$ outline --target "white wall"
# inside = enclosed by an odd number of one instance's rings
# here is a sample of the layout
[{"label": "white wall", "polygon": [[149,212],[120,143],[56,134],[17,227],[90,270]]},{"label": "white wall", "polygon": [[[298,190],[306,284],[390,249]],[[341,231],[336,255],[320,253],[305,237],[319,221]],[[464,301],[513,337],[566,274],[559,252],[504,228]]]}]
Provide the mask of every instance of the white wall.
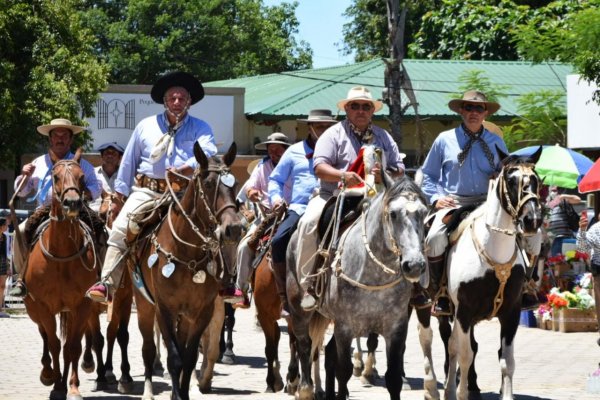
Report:
[{"label": "white wall", "polygon": [[[86,119],[89,124],[88,128],[92,135],[94,149],[105,142],[116,142],[125,147],[135,126],[144,118],[160,113],[164,111],[163,105],[155,103],[149,95],[150,86],[130,86],[126,88],[119,88],[113,91],[109,90],[101,94],[101,99],[96,103],[95,117]],[[204,98],[190,108],[189,114],[205,121],[212,127],[219,152],[225,152],[234,139],[234,122],[235,118],[234,95],[214,95],[207,92]],[[130,92],[121,92],[129,88]]]},{"label": "white wall", "polygon": [[567,143],[569,148],[582,149],[600,148],[600,105],[592,100],[592,94],[599,88],[594,84],[588,84],[587,82],[579,80],[579,75],[567,75],[567,102],[568,132]]}]

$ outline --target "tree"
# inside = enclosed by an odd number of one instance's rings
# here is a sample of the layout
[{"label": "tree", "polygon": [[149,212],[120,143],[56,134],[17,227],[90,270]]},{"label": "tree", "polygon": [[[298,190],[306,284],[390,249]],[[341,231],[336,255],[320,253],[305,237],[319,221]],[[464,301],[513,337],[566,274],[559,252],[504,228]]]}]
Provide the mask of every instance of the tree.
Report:
[{"label": "tree", "polygon": [[93,30],[98,40],[97,55],[105,60],[111,67],[111,83],[151,84],[167,70],[185,70],[207,81],[308,68],[312,67],[312,51],[306,42],[297,43],[295,37],[299,23],[295,16],[297,2],[269,7],[263,6],[262,0],[126,0],[110,1],[86,0],[81,10],[86,26]]},{"label": "tree", "polygon": [[[84,117],[93,115],[93,108],[98,94],[106,87],[107,67],[96,59],[92,51],[95,44],[90,32],[82,27],[74,7],[80,2],[76,0],[13,0],[0,3],[0,35],[2,42],[0,54],[0,129],[3,144],[0,148],[0,168],[10,168],[16,165],[21,154],[40,150],[41,137],[36,132],[36,127],[58,117],[65,117],[81,124]],[[78,135],[79,144],[84,144],[89,137],[85,135]]]},{"label": "tree", "polygon": [[[551,61],[559,61],[573,65],[578,73],[587,81],[600,85],[600,0],[595,0],[577,2],[569,1],[558,1],[552,4],[552,9],[547,12],[539,12],[531,19],[527,25],[519,27],[515,32],[517,48],[523,56],[536,62]],[[600,104],[600,93],[596,92],[593,97]],[[560,12],[551,12],[556,10]]]}]

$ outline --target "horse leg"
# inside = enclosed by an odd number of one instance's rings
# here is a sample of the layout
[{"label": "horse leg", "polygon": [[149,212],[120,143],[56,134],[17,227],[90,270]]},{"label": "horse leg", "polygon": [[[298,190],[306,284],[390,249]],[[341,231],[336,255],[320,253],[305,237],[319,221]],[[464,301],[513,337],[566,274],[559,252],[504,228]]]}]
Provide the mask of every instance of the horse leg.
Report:
[{"label": "horse leg", "polygon": [[[66,385],[62,386],[62,376],[60,366],[60,362],[61,342],[56,333],[57,326],[55,317],[47,309],[39,310],[35,313],[30,310],[35,306],[28,304],[28,298],[25,299],[28,312],[34,321],[38,324],[38,328],[47,347],[50,356],[42,356],[42,360],[43,368],[40,377],[41,382],[47,386],[54,385],[50,395],[50,400],[60,399],[64,399],[66,395]],[[52,364],[52,368],[50,372],[50,359]],[[42,305],[35,305],[39,307],[45,307]]]},{"label": "horse leg", "polygon": [[200,372],[197,377],[200,392],[205,394],[210,392],[212,388],[212,382],[214,370],[214,366],[219,358],[220,348],[220,334],[223,330],[224,320],[225,317],[224,312],[225,304],[220,296],[215,299],[215,307],[212,318],[208,326],[202,335],[202,346],[203,358]]},{"label": "horse leg", "polygon": [[356,343],[356,350],[353,355],[353,375],[357,377],[360,377],[365,367],[362,356],[363,351],[362,350],[361,344],[360,337],[356,337],[355,339]]},{"label": "horse leg", "polygon": [[[82,353],[82,339],[90,317],[91,305],[89,301],[85,301],[75,309],[68,313],[61,313],[61,331],[66,329],[67,335],[63,351],[64,361],[64,367],[63,382],[65,379],[71,367],[67,400],[83,400],[79,390],[80,382],[78,372],[79,359]],[[98,363],[100,366],[101,362],[99,359]]]},{"label": "horse leg", "polygon": [[[126,288],[121,288],[122,292],[126,290],[126,293],[121,293],[122,297],[118,295],[115,297],[119,297],[118,306],[118,328],[116,333],[116,337],[121,353],[121,365],[120,363],[121,376],[119,380],[117,389],[119,393],[128,394],[133,391],[133,379],[130,374],[130,365],[128,359],[128,350],[129,338],[128,327],[130,319],[133,296],[132,292]],[[113,339],[113,349],[114,347],[114,337]]]},{"label": "horse leg", "polygon": [[475,361],[478,350],[478,344],[475,339],[474,330],[474,326],[471,330],[471,346],[473,353],[473,361],[469,369],[468,376],[468,380],[469,400],[481,400],[482,398],[480,389],[477,383],[477,374],[475,368]]},{"label": "horse leg", "polygon": [[426,400],[435,399],[439,399],[439,393],[437,389],[437,378],[434,369],[432,355],[433,331],[430,324],[431,318],[431,314],[429,308],[417,309],[416,311],[419,322],[418,326],[419,340],[424,357],[424,372],[425,370],[424,382],[425,398]]},{"label": "horse leg", "polygon": [[[231,365],[235,364],[235,355],[233,351],[233,330],[235,323],[235,310],[231,303],[225,303],[225,319],[223,328],[222,332],[222,339],[223,343],[222,352],[221,362],[224,364]],[[226,332],[226,338],[224,337]]]},{"label": "horse leg", "polygon": [[[336,342],[335,336],[332,336],[325,348],[325,371],[326,375],[325,396],[326,400],[335,400],[335,373],[337,361],[337,357]],[[361,340],[357,337],[357,341]]]},{"label": "horse leg", "polygon": [[87,345],[87,338],[88,334],[91,334],[92,345],[97,361],[97,376],[92,391],[106,390],[107,386],[106,370],[106,366],[103,361],[103,356],[104,338],[101,332],[99,314],[95,310],[89,318],[87,329],[85,330],[86,342]]},{"label": "horse leg", "polygon": [[352,336],[351,333],[341,329],[337,324],[334,330],[335,342],[337,353],[335,373],[338,384],[338,391],[336,399],[339,400],[346,400],[349,395],[347,384],[352,375],[352,371],[353,367],[351,359],[352,358],[351,349]]},{"label": "horse leg", "polygon": [[[361,382],[365,385],[374,385],[376,380],[379,376],[377,370],[375,366],[376,363],[375,354],[378,344],[378,335],[375,333],[369,333],[367,341],[367,360],[365,364],[364,369],[361,376]],[[403,375],[403,383],[406,378]]]},{"label": "horse leg", "polygon": [[267,386],[266,392],[271,393],[279,391],[283,388],[283,382],[279,372],[278,348],[280,337],[280,330],[276,316],[270,315],[270,310],[263,310],[258,306],[262,305],[261,299],[258,299],[257,305],[258,311],[257,316],[263,332],[265,340],[265,354],[267,362],[267,376],[266,380]]},{"label": "horse leg", "polygon": [[390,332],[388,337],[386,337],[387,367],[385,378],[386,386],[391,400],[400,400],[400,395],[402,388],[402,382],[397,379],[403,366],[403,359],[406,347],[406,340],[408,328],[408,320],[407,316],[404,316],[404,321],[398,322],[398,326],[394,331]]},{"label": "horse leg", "polygon": [[455,328],[453,331],[453,338],[456,332],[456,340],[458,357],[457,358],[460,371],[461,371],[456,395],[459,400],[467,400],[468,396],[468,373],[463,373],[463,371],[468,371],[473,361],[473,352],[471,347],[470,338],[472,327],[463,328],[459,320],[455,321]]},{"label": "horse leg", "polygon": [[41,362],[43,367],[40,376],[40,380],[44,386],[49,386],[53,385],[55,381],[55,377],[53,372],[52,363],[52,359],[50,355],[49,345],[49,341],[48,336],[41,324],[38,324],[38,330],[42,338],[43,342],[43,349]]},{"label": "horse leg", "polygon": [[92,353],[92,341],[93,343],[91,328],[86,331],[84,337],[85,343],[81,366],[82,370],[87,373],[93,372],[95,368],[95,362]]},{"label": "horse leg", "polygon": [[106,332],[107,350],[105,366],[106,366],[106,377],[108,382],[112,384],[116,382],[116,377],[114,373],[113,360],[113,356],[114,346],[116,338],[118,326],[118,319],[115,314],[114,301],[113,303],[113,314],[111,320],[108,325]]},{"label": "horse leg", "polygon": [[154,339],[154,335],[155,315],[154,306],[147,302],[142,295],[138,295],[137,291],[135,296],[138,315],[138,326],[143,339],[142,350],[142,356],[144,364],[144,391],[142,396],[142,400],[153,400],[154,398],[152,384],[153,366],[157,351]]},{"label": "horse leg", "polygon": [[189,396],[191,377],[195,371],[195,367],[198,360],[198,355],[201,337],[203,333],[210,321],[205,318],[201,321],[197,321],[193,324],[185,319],[180,320],[177,328],[178,344],[179,351],[178,355],[181,368],[178,375],[172,375],[172,382],[174,381],[173,377],[178,377],[179,384],[178,393],[173,390],[172,399],[189,400]]},{"label": "horse leg", "polygon": [[153,374],[160,377],[164,376],[164,367],[161,360],[161,337],[160,328],[157,321],[155,319],[153,328],[154,332],[154,337],[156,348],[156,352],[155,357],[153,363]]},{"label": "horse leg", "polygon": [[294,320],[294,331],[296,335],[297,343],[298,357],[300,361],[301,371],[301,376],[300,383],[296,397],[297,400],[312,400],[314,396],[314,390],[311,372],[312,363],[311,356],[311,350],[312,342],[308,330],[308,324],[310,317],[306,321]]},{"label": "horse leg", "polygon": [[520,316],[520,307],[514,307],[506,316],[500,318],[501,330],[501,346],[499,352],[499,360],[502,378],[501,395],[501,400],[513,400],[513,376],[515,368],[514,351],[514,343],[513,341],[518,328]]},{"label": "horse leg", "polygon": [[297,340],[292,327],[291,323],[288,323],[289,348],[290,350],[290,358],[288,366],[288,371],[286,377],[286,384],[285,391],[290,395],[294,395],[297,391],[299,380],[299,368],[297,350]]}]

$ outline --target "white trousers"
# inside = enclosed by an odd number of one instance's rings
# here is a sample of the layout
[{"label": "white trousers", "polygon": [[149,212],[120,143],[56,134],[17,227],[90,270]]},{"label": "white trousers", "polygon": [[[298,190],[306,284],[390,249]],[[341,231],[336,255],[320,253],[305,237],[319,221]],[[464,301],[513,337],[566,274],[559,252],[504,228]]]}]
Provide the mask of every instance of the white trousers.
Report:
[{"label": "white trousers", "polygon": [[253,233],[257,230],[258,224],[252,223],[246,234],[238,245],[237,252],[237,269],[236,286],[247,294],[249,287],[249,282],[251,274],[251,269],[253,261],[255,257],[255,251],[248,246],[248,242]]},{"label": "white trousers", "polygon": [[306,275],[313,273],[313,267],[318,248],[318,223],[324,207],[329,197],[319,195],[311,199],[308,204],[305,212],[299,220],[297,229],[298,235],[298,241],[296,261],[296,270],[301,283],[304,283]]},{"label": "white trousers", "polygon": [[129,223],[130,215],[139,212],[150,209],[154,204],[154,200],[158,199],[161,195],[148,189],[144,188],[133,187],[130,195],[113,223],[112,229],[108,241],[108,247],[103,265],[101,279],[116,288],[120,283],[123,271],[123,264],[118,261],[127,249],[126,238],[127,230]]}]

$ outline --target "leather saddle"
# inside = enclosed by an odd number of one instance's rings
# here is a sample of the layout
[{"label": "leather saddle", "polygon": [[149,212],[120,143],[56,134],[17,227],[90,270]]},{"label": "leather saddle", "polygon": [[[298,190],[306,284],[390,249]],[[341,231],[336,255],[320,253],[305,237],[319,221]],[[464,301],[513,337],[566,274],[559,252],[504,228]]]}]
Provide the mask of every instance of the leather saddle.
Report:
[{"label": "leather saddle", "polygon": [[[318,232],[319,242],[322,243],[321,248],[329,248],[331,244],[334,228],[333,226],[328,229],[329,226],[335,216],[334,214],[339,212],[336,208],[337,196],[333,196],[326,202],[318,224]],[[338,237],[335,239],[338,240],[342,233],[361,215],[362,209],[362,203],[364,199],[362,196],[351,196],[344,198],[341,204],[341,220],[339,226]]]}]

